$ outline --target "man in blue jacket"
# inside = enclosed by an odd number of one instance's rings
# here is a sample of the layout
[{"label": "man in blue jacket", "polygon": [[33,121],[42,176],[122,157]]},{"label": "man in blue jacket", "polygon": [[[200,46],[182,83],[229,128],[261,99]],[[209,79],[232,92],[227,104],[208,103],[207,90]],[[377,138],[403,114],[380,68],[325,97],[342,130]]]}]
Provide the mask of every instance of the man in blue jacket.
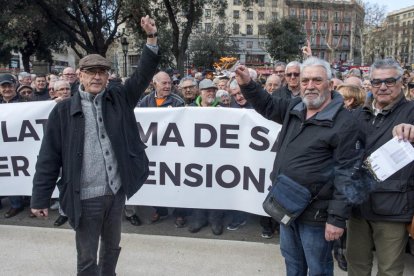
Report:
[{"label": "man in blue jacket", "polygon": [[[147,43],[144,49],[137,69],[124,85],[106,87],[111,63],[101,56],[96,54],[88,55],[79,61],[80,81],[79,93],[57,104],[50,114],[41,147],[34,177],[31,207],[34,214],[38,217],[47,217],[52,193],[61,170],[61,178],[57,185],[60,192],[59,198],[62,209],[69,218],[69,222],[76,232],[77,262],[77,275],[114,275],[120,251],[121,227],[122,214],[125,203],[125,197],[129,198],[137,192],[148,176],[148,159],[145,153],[145,146],[141,140],[133,111],[141,95],[149,84],[156,71],[159,60],[157,41],[157,29],[153,20],[149,16],[141,18],[141,25],[147,36]],[[99,263],[96,256],[100,242]]]}]

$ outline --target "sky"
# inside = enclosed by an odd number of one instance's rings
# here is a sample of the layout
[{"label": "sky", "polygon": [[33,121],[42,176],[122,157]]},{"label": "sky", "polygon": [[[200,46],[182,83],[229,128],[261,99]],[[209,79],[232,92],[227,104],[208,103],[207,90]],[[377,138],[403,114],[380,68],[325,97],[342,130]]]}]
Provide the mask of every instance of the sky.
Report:
[{"label": "sky", "polygon": [[412,0],[368,0],[369,1],[367,2],[376,3],[382,6],[383,5],[387,7],[386,12],[387,10],[387,13],[391,12],[404,8],[411,6],[414,6],[414,1]]}]

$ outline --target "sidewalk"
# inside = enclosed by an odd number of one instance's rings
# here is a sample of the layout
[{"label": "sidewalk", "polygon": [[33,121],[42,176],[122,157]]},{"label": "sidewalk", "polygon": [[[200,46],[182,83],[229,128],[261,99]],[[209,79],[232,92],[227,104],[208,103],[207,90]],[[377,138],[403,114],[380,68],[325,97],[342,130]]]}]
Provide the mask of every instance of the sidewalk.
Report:
[{"label": "sidewalk", "polygon": [[[151,275],[192,275],[233,276],[271,275],[276,276],[285,275],[284,263],[278,245],[252,242],[221,240],[153,235],[123,233],[121,243],[122,249],[116,273],[121,276]],[[8,276],[15,276],[40,275],[44,276],[67,275],[76,275],[76,253],[73,230],[63,229],[0,225],[0,259],[1,275]],[[408,276],[413,275],[414,267],[413,256],[406,254],[406,269],[404,275]],[[343,276],[347,274],[335,267],[335,275]]]},{"label": "sidewalk", "polygon": [[[278,246],[279,245],[250,242],[175,237],[135,234],[122,234],[122,249],[118,265],[117,273],[122,276],[149,275],[238,275],[285,275],[284,266]],[[76,253],[74,239],[74,234],[73,230],[0,225],[0,243],[1,275],[25,275],[40,275],[44,276],[67,275],[75,275],[76,259]]]}]

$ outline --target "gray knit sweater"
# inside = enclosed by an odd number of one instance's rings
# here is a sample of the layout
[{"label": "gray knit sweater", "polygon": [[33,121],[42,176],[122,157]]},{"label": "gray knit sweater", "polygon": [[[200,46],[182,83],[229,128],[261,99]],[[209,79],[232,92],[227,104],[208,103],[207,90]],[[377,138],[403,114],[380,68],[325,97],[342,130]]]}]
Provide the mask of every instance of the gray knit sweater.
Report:
[{"label": "gray knit sweater", "polygon": [[85,139],[83,153],[83,157],[80,186],[81,186],[80,196],[82,200],[93,198],[105,195],[116,194],[121,186],[121,181],[118,169],[117,161],[104,125],[102,114],[102,99],[103,91],[96,95],[91,94],[83,91],[80,85],[79,90],[82,108],[85,120]]}]

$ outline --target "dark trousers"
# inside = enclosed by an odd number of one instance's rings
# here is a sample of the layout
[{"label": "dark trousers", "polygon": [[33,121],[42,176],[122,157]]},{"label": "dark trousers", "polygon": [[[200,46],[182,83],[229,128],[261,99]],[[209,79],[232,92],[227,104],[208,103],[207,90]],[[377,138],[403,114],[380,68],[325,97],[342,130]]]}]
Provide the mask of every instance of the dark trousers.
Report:
[{"label": "dark trousers", "polygon": [[[121,189],[116,195],[110,195],[84,200],[81,201],[82,211],[79,227],[76,231],[77,263],[77,275],[83,275],[94,276],[103,275],[105,276],[116,275],[115,271],[117,262],[121,249],[119,245],[121,238],[121,228],[122,214],[125,203],[125,195]],[[97,264],[97,254],[100,239],[99,260]]]},{"label": "dark trousers", "polygon": [[201,225],[205,224],[209,222],[212,224],[217,224],[222,225],[223,223],[224,210],[208,209],[193,209],[192,214],[191,222],[190,223],[197,225],[197,224]]}]

